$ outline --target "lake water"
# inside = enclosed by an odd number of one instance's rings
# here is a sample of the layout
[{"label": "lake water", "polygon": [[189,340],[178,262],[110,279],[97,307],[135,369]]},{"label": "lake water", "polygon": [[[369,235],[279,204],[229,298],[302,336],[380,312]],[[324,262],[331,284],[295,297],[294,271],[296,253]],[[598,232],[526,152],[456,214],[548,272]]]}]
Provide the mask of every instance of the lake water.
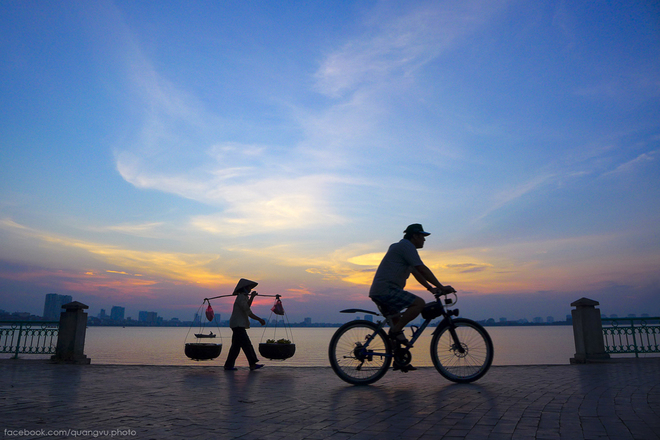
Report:
[{"label": "lake water", "polygon": [[[85,354],[91,359],[93,364],[144,365],[223,365],[231,342],[231,330],[227,328],[212,329],[219,337],[203,341],[223,344],[222,353],[215,360],[199,362],[191,360],[184,355],[184,342],[196,342],[193,333],[197,330],[179,327],[94,327],[87,328]],[[527,326],[523,327],[487,327],[495,348],[494,365],[527,365],[568,364],[575,351],[571,326]],[[329,366],[327,354],[328,344],[336,328],[290,328],[290,337],[296,345],[296,353],[292,358],[282,361],[272,361],[259,357],[265,365],[310,366]],[[412,351],[414,366],[432,366],[429,351],[432,329],[427,329]],[[287,338],[283,328],[275,329],[254,327],[248,331],[257,352],[259,343],[271,338]],[[241,352],[237,361],[237,366],[247,366],[247,361]],[[19,357],[30,359],[37,356],[23,355]]]}]

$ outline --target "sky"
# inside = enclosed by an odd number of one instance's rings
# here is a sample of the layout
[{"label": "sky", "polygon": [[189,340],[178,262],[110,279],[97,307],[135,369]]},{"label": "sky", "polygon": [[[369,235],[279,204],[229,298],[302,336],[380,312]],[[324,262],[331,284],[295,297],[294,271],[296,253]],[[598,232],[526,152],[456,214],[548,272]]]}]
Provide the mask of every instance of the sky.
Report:
[{"label": "sky", "polygon": [[[585,297],[599,301],[603,314],[660,314],[660,5],[651,1],[567,2],[491,1],[371,1],[292,2],[244,1],[4,1],[0,9],[0,309],[41,314],[46,293],[66,294],[88,305],[91,316],[120,305],[136,320],[138,311],[155,311],[165,318],[191,319],[205,298],[230,293],[240,277],[255,280],[262,295],[281,294],[289,321],[342,322],[353,317],[338,312],[345,308],[375,309],[367,295],[376,267],[390,244],[399,241],[407,224],[420,223],[431,233],[419,255],[440,281],[458,289],[460,315],[475,319],[566,318],[573,301]],[[256,298],[253,312],[267,318],[273,298]],[[231,298],[212,301],[217,313],[229,317]],[[430,295],[411,278],[406,288],[430,300]]]}]

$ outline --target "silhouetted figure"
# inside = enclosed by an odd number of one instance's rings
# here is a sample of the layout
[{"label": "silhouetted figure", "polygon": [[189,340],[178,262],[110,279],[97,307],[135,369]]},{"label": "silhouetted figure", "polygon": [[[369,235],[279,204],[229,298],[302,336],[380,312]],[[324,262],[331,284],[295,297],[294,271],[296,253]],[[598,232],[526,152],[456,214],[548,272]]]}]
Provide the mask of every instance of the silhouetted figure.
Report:
[{"label": "silhouetted figure", "polygon": [[265,325],[265,321],[253,313],[250,308],[253,300],[258,293],[256,292],[249,293],[258,283],[245,279],[241,279],[238,283],[233,293],[236,297],[230,319],[230,326],[232,330],[232,343],[224,367],[225,370],[236,370],[235,363],[241,349],[242,349],[247,358],[251,370],[255,370],[263,367],[263,365],[258,363],[258,359],[246,330],[250,327],[250,323],[249,318],[259,321],[262,326]]},{"label": "silhouetted figure", "polygon": [[[421,313],[426,303],[424,299],[404,290],[408,278],[412,272],[418,282],[432,293],[451,292],[456,291],[450,286],[443,286],[431,271],[422,261],[417,250],[424,246],[425,238],[431,233],[425,232],[421,224],[411,224],[405,230],[403,239],[391,245],[381,262],[376,272],[369,294],[370,298],[375,302],[386,316],[398,315],[393,320],[393,325],[389,332],[391,339],[396,343],[407,344],[408,342],[403,333],[404,327]],[[405,313],[399,314],[402,309],[406,309]]]}]

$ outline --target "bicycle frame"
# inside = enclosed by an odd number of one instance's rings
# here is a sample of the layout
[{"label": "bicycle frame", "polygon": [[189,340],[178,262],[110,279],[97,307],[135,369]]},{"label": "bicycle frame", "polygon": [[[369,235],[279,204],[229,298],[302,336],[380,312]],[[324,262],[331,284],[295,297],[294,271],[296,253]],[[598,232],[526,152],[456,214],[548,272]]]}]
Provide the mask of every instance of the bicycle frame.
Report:
[{"label": "bicycle frame", "polygon": [[[448,327],[456,348],[461,354],[465,351],[459,340],[453,323],[452,316],[458,316],[459,309],[447,310],[445,306],[440,299],[441,296],[448,296],[445,294],[435,294],[436,301],[427,303],[427,306],[432,304],[440,306],[440,312],[438,315],[426,318],[419,327],[412,325],[413,331],[412,337],[407,347],[408,350],[414,347],[414,344],[419,338],[423,332],[434,319],[441,316],[442,318],[433,332],[434,335],[445,327]],[[372,340],[376,337],[377,333],[385,328],[385,323],[392,327],[393,325],[392,320],[393,316],[386,316],[383,314],[361,309],[348,309],[340,311],[343,313],[354,313],[359,312],[372,314],[378,316],[383,316],[383,320],[377,322],[377,328],[368,338],[362,347],[363,351],[367,349]],[[369,356],[394,357],[392,349],[389,353],[370,352]]]}]

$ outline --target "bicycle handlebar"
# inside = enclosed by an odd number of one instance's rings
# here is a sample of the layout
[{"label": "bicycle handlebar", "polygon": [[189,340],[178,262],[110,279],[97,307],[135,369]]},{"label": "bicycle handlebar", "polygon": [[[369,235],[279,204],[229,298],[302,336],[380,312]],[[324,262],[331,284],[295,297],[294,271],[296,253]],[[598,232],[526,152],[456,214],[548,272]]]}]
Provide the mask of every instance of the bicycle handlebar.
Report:
[{"label": "bicycle handlebar", "polygon": [[[434,294],[436,301],[440,302],[440,298],[441,296],[445,296],[444,304],[445,306],[454,305],[457,303],[458,299],[456,290],[452,288],[453,292],[449,292],[435,293]],[[454,295],[454,297],[453,302],[449,297],[449,295]]]}]

